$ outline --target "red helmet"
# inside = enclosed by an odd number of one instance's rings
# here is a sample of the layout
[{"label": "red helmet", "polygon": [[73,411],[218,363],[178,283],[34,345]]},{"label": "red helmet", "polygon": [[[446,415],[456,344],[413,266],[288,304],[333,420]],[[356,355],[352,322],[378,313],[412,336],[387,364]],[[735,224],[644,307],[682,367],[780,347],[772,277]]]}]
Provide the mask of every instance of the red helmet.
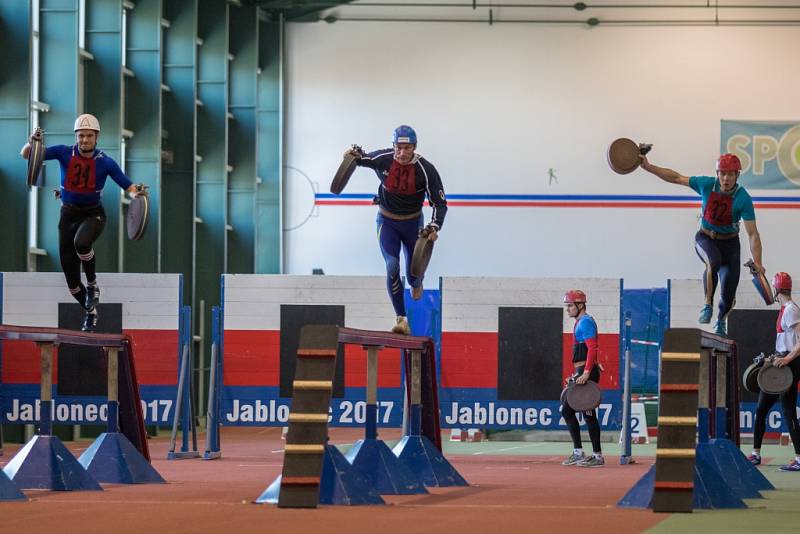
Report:
[{"label": "red helmet", "polygon": [[779,272],[774,275],[772,283],[773,287],[776,291],[786,290],[787,291],[791,291],[792,287],[792,281],[791,277],[788,273],[784,272]]},{"label": "red helmet", "polygon": [[563,301],[565,303],[586,303],[586,296],[584,292],[580,290],[574,289],[570,289],[564,294]]},{"label": "red helmet", "polygon": [[721,155],[718,159],[716,165],[716,170],[723,172],[731,172],[729,171],[740,172],[742,169],[741,160],[734,154],[727,153]]}]

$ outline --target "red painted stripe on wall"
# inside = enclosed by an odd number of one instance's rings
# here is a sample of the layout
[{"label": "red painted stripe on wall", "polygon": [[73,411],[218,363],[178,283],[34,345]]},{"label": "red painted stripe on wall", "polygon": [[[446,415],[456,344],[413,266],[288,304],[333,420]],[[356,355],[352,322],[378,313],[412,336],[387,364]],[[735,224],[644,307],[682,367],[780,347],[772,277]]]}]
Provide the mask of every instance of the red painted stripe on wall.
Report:
[{"label": "red painted stripe on wall", "polygon": [[[345,387],[366,387],[367,363],[367,351],[357,345],[347,344],[345,348]],[[401,354],[399,349],[384,349],[379,352],[378,361],[378,387],[399,387],[401,383]]]},{"label": "red painted stripe on wall", "polygon": [[[276,387],[280,385],[280,331],[226,330],[224,341],[224,384],[232,386],[269,386]],[[358,345],[347,345],[345,349],[345,387],[366,387],[366,352]],[[384,349],[379,354],[378,387],[399,387],[401,383],[400,364],[400,349]]]},{"label": "red painted stripe on wall", "polygon": [[[493,332],[443,332],[441,348],[441,387],[466,388],[496,388],[498,367],[498,334]],[[600,361],[606,370],[601,376],[601,389],[617,389],[619,385],[619,334],[599,334]],[[564,379],[572,374],[572,334],[566,333],[563,337],[562,372]]]},{"label": "red painted stripe on wall", "polygon": [[538,207],[561,208],[694,208],[699,206],[699,203],[673,202],[622,202],[582,201],[448,201],[448,206],[471,207]]},{"label": "red painted stripe on wall", "polygon": [[223,380],[225,385],[238,386],[280,386],[280,330],[225,330],[224,337],[224,349]]},{"label": "red painted stripe on wall", "polygon": [[[124,333],[130,335],[133,341],[137,375],[140,385],[177,385],[178,365],[178,330],[125,330]],[[8,384],[35,384],[40,382],[40,351],[35,343],[26,341],[4,341],[2,348],[2,382]],[[57,384],[58,368],[57,349],[54,354],[53,381]]]},{"label": "red painted stripe on wall", "polygon": [[[684,208],[697,208],[701,206],[701,202],[699,198],[697,201],[603,201],[599,200],[589,201],[571,200],[567,201],[559,200],[448,200],[448,206],[469,207],[540,207],[563,208]],[[323,206],[374,206],[373,201],[364,199],[316,199],[314,205]],[[755,201],[754,206],[759,209],[800,209],[800,202],[762,202]],[[424,205],[429,206],[427,200]]]},{"label": "red painted stripe on wall", "polygon": [[[498,333],[471,333],[443,332],[442,337],[441,368],[441,387],[468,388],[497,388],[497,357]],[[224,372],[226,385],[257,386],[278,386],[280,382],[280,331],[247,331],[225,330],[225,357]],[[619,334],[599,334],[600,360],[605,369],[601,379],[601,387],[605,389],[617,389],[619,385]],[[356,345],[348,345],[345,350],[345,387],[366,387],[366,351]],[[399,387],[401,382],[400,361],[400,350],[384,349],[379,355],[379,387]],[[565,378],[572,373],[571,352],[572,334],[564,334],[563,364],[562,373]]]},{"label": "red painted stripe on wall", "polygon": [[[2,383],[7,384],[35,384],[40,382],[40,352],[35,342],[26,341],[2,341]],[[54,354],[53,380],[57,379],[57,349]]]},{"label": "red painted stripe on wall", "polygon": [[149,330],[137,329],[135,330],[124,330],[124,333],[130,335],[133,339],[136,372],[140,385],[177,385],[179,364],[178,360],[179,340],[178,330]]},{"label": "red painted stripe on wall", "polygon": [[[448,200],[448,206],[467,207],[530,207],[553,208],[696,208],[700,207],[700,202],[660,202],[626,201],[622,202],[612,201],[468,201]],[[373,206],[372,202],[368,200],[316,200],[315,204],[321,206]],[[796,209],[796,205],[755,204],[757,206],[780,209]]]},{"label": "red painted stripe on wall", "polygon": [[443,332],[441,344],[441,378],[440,387],[447,388],[497,388],[497,362],[498,334],[494,332],[485,332],[481,333],[471,332]]},{"label": "red painted stripe on wall", "polygon": [[[619,343],[619,334],[606,334],[598,333],[599,357],[599,361],[603,366],[604,370],[601,376],[600,385],[601,389],[618,389],[620,385],[619,368],[620,370]],[[565,379],[573,374],[572,351],[573,335],[570,333],[563,333],[563,359],[562,376]]]}]

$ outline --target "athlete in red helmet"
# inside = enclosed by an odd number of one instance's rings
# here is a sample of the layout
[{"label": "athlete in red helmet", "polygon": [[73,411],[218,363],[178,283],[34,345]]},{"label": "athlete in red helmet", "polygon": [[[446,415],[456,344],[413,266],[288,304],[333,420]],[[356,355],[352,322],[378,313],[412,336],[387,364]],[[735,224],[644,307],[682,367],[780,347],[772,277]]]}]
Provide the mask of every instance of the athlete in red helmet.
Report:
[{"label": "athlete in red helmet", "polygon": [[788,273],[780,272],[774,276],[772,283],[777,301],[781,304],[776,326],[776,358],[773,364],[778,367],[788,366],[792,369],[793,382],[787,391],[780,395],[769,394],[761,391],[759,395],[754,425],[753,453],[747,459],[756,466],[761,463],[760,448],[766,428],[767,415],[774,404],[780,397],[783,416],[793,442],[796,457],[788,464],[781,467],[782,471],[800,471],[800,426],[798,422],[796,410],[797,400],[797,387],[800,377],[800,308],[791,298],[792,280]]},{"label": "athlete in red helmet", "polygon": [[705,303],[697,321],[701,323],[709,323],[713,313],[713,300],[718,282],[721,287],[715,333],[727,336],[726,317],[733,307],[740,274],[740,264],[739,220],[743,221],[749,240],[750,251],[755,265],[759,272],[765,273],[762,263],[762,245],[756,222],[752,199],[745,189],[736,183],[742,168],[739,158],[733,154],[723,154],[718,158],[716,166],[716,178],[707,176],[685,176],[671,169],[656,166],[650,163],[645,156],[641,156],[641,167],[665,181],[690,187],[702,196],[702,217],[700,228],[695,237],[695,250],[705,265],[704,281]]},{"label": "athlete in red helmet", "polygon": [[[574,376],[576,384],[584,384],[589,380],[599,382],[601,369],[597,362],[598,346],[598,333],[597,326],[593,318],[586,313],[586,296],[583,291],[573,289],[566,292],[563,299],[567,313],[570,317],[575,319],[575,324],[573,332],[573,354]],[[600,427],[595,410],[583,412],[593,449],[593,454],[587,457],[583,451],[579,424],[576,413],[568,403],[563,402],[561,410],[574,445],[573,453],[563,461],[561,465],[577,465],[581,467],[599,467],[604,465],[600,439]]]}]

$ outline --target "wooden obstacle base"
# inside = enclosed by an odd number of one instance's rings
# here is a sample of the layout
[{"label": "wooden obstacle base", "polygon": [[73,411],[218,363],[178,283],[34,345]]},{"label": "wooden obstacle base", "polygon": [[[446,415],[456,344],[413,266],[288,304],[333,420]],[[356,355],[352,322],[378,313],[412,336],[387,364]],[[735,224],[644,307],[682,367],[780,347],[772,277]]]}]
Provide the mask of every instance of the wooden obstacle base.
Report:
[{"label": "wooden obstacle base", "polygon": [[[723,507],[740,506],[741,502],[733,492],[710,489],[717,481],[724,479],[724,473],[710,473],[706,449],[702,449],[703,459],[699,457],[700,446],[708,444],[711,435],[718,440],[730,440],[738,445],[739,439],[738,412],[738,377],[737,346],[733,340],[695,329],[669,329],[665,333],[662,347],[658,428],[659,439],[657,447],[652,503],[655,512],[691,512],[698,501],[715,500],[726,503]],[[697,472],[709,473],[709,477],[701,477],[703,488],[696,488]],[[696,495],[696,491],[704,491],[705,495]]]},{"label": "wooden obstacle base", "polygon": [[[369,346],[378,346],[404,349],[404,362],[406,377],[411,375],[411,350],[421,351],[421,433],[426,437],[442,452],[441,428],[440,424],[438,390],[435,356],[435,346],[432,338],[419,336],[409,336],[387,332],[373,331],[345,328],[339,328],[339,342]],[[411,394],[411,385],[407,380],[406,387],[406,395],[410,406]]]},{"label": "wooden obstacle base", "polygon": [[121,350],[118,365],[119,403],[119,430],[149,462],[150,458],[135,368],[133,344],[128,336],[123,334],[106,334],[85,332],[47,327],[33,327],[13,325],[0,325],[0,340],[29,341],[53,347],[62,344],[71,344],[108,349],[115,348]]},{"label": "wooden obstacle base", "polygon": [[[398,348],[403,351],[407,376],[416,378],[407,382],[407,395],[412,411],[413,432],[418,438],[421,432],[435,445],[428,445],[440,455],[441,443],[437,387],[435,367],[435,346],[431,338],[337,327],[332,325],[306,325],[301,330],[293,388],[293,394],[282,475],[255,501],[260,503],[277,502],[279,507],[316,507],[320,500],[322,486],[332,481],[341,486],[341,500],[335,504],[377,504],[383,502],[376,493],[377,484],[365,485],[360,481],[370,479],[356,468],[355,462],[344,471],[335,468],[336,473],[327,482],[323,477],[323,466],[330,451],[326,447],[328,436],[328,413],[339,344],[358,344],[368,351],[368,370],[366,443],[371,446],[378,442],[375,416],[378,351],[385,347]],[[403,492],[426,493],[420,481],[414,480],[415,488],[406,488]],[[398,459],[396,469],[408,469]],[[383,444],[386,453],[396,460],[390,449]]]}]

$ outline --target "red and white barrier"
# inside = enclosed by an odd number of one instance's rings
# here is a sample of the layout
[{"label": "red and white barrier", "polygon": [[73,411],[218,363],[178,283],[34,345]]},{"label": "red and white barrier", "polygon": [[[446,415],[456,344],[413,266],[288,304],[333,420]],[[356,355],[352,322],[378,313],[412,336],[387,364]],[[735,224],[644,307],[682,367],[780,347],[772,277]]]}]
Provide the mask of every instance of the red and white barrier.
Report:
[{"label": "red and white barrier", "polygon": [[[271,275],[226,274],[223,278],[224,372],[223,385],[228,386],[278,386],[280,382],[280,337],[282,305],[338,305],[344,307],[345,326],[358,329],[388,331],[394,325],[395,317],[387,292],[385,277]],[[345,387],[366,387],[366,354],[359,346],[346,345]],[[400,352],[388,349],[381,352],[378,383],[379,387],[400,387]]]},{"label": "red and white barrier", "polygon": [[[101,304],[121,303],[122,333],[131,336],[134,345],[135,363],[147,422],[168,424],[171,420],[171,411],[178,375],[180,313],[182,304],[183,277],[179,274],[98,273],[97,279],[101,290]],[[67,289],[63,273],[4,272],[2,276],[2,305],[0,318],[3,324],[57,328],[59,303],[78,305]],[[39,356],[35,344],[30,342],[6,341],[2,347],[2,385],[27,384],[39,384]]]},{"label": "red and white barrier", "polygon": [[[601,359],[606,371],[601,380],[601,386],[608,389],[619,388],[619,352],[621,285],[620,279],[579,279],[495,278],[473,277],[455,278],[447,277],[442,279],[442,315],[441,388],[497,388],[498,328],[498,311],[500,307],[549,307],[563,309],[563,295],[567,289],[582,289],[587,295],[587,311],[598,324]],[[572,373],[572,335],[574,322],[564,311],[562,328],[563,340],[562,374],[565,378]]]}]

